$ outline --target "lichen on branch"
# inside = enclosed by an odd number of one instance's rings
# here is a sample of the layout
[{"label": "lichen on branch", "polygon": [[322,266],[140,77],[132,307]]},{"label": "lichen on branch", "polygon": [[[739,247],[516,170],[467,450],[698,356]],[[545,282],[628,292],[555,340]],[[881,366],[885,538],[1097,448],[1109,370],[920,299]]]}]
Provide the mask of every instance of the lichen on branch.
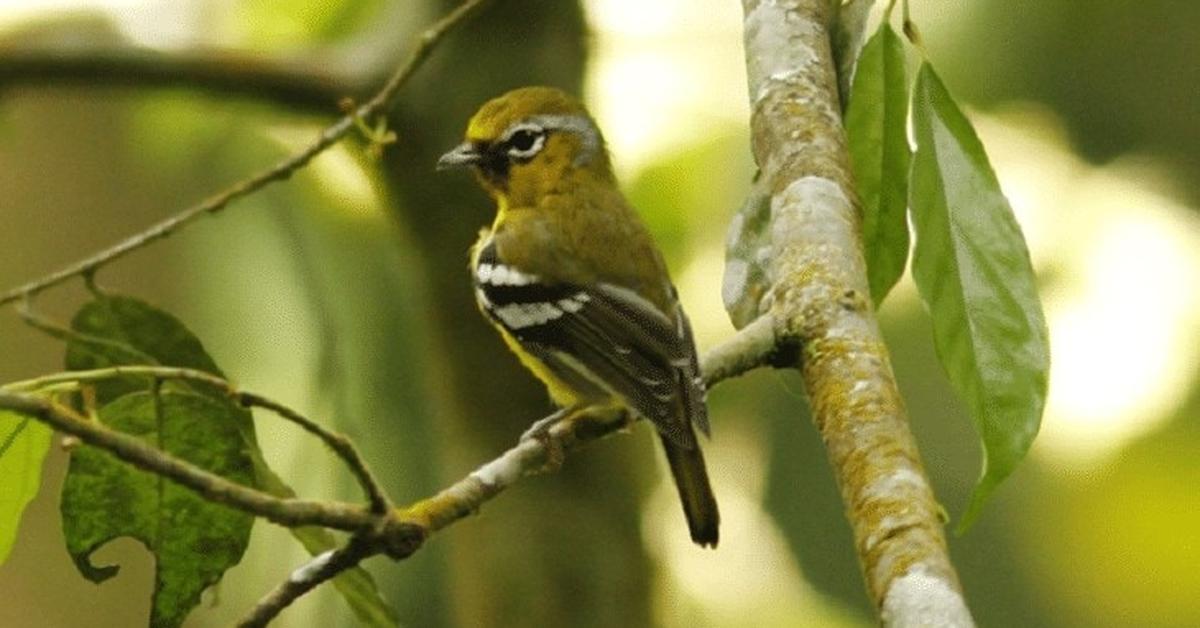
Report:
[{"label": "lichen on branch", "polygon": [[[836,72],[830,49],[831,3],[826,0],[744,0],[745,37],[754,157],[761,170],[760,184],[769,198],[769,213],[755,236],[764,251],[762,298],[757,300],[759,316],[771,316],[782,339],[795,341],[801,348],[794,366],[802,371],[814,419],[825,443],[852,527],[869,594],[886,626],[973,626],[953,567],[949,561],[939,508],[926,478],[871,304],[860,236],[860,218],[841,118]],[[896,596],[908,596],[918,574],[921,582],[935,583],[944,594],[927,604],[898,603]]]}]

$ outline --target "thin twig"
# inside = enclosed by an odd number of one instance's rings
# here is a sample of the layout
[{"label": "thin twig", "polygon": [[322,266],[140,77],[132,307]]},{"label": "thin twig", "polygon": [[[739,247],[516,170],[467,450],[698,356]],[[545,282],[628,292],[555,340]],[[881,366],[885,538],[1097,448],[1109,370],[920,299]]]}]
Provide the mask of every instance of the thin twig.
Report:
[{"label": "thin twig", "polygon": [[[141,468],[169,477],[207,497],[285,525],[319,525],[347,531],[380,522],[369,515],[384,513],[374,507],[371,514],[349,505],[330,502],[331,513],[320,512],[326,503],[297,500],[283,500],[234,483],[160,451],[135,438],[74,415],[70,409],[43,398],[25,393],[71,382],[97,381],[122,376],[135,376],[196,381],[215,387],[242,401],[246,396],[221,377],[193,369],[151,366],[124,366],[93,370],[57,373],[0,386],[0,407],[39,418],[59,430],[77,436],[89,444],[100,447]],[[551,428],[548,440],[526,439],[440,493],[400,511],[388,510],[391,525],[420,526],[425,536],[477,511],[484,503],[521,478],[547,470],[565,451],[612,433],[628,424],[622,417],[607,413],[582,413]],[[767,363],[772,353],[763,339],[773,336],[769,325],[754,323],[709,352],[701,364],[708,385]],[[354,459],[346,461],[359,475],[360,482],[378,492],[383,503],[388,503],[384,493],[352,446],[344,451],[333,443],[350,443],[344,436],[332,434],[301,415],[261,396],[253,396],[252,404],[273,410],[322,438],[341,455],[349,453]]]},{"label": "thin twig", "polygon": [[[390,555],[398,561],[410,555],[433,533],[478,512],[483,505],[522,478],[555,469],[565,452],[612,434],[628,425],[628,414],[605,412],[594,414],[585,412],[553,425],[545,439],[523,439],[516,445],[435,495],[394,512],[390,521],[420,529],[420,538],[402,551],[391,551]],[[299,570],[256,605],[239,626],[262,626],[293,601],[316,585],[378,552],[367,546],[357,552],[351,552],[353,544],[337,552],[319,556]],[[763,340],[768,334],[774,339],[773,326],[759,323],[746,328],[708,353],[703,361],[702,368],[709,386],[725,378],[735,376],[767,363],[772,352],[764,349]]]},{"label": "thin twig", "polygon": [[497,458],[481,466],[467,476],[435,495],[403,509],[403,519],[422,527],[428,535],[476,512],[488,501],[522,478],[555,469],[561,462],[563,454],[583,444],[609,435],[628,425],[627,415],[623,412],[616,414],[610,411],[585,411],[552,425],[545,438],[525,438]]},{"label": "thin twig", "polygon": [[73,277],[94,272],[99,268],[129,253],[170,235],[183,226],[202,216],[217,213],[234,201],[246,196],[271,183],[287,179],[319,154],[339,141],[354,129],[356,120],[370,120],[385,112],[397,93],[446,34],[472,17],[492,0],[467,0],[418,36],[408,57],[372,98],[322,131],[312,144],[273,166],[235,184],[221,192],[158,223],[145,230],[91,256],[0,295],[0,305],[5,305],[59,284]]},{"label": "thin twig", "polygon": [[[479,511],[482,505],[522,478],[555,469],[566,451],[609,435],[629,425],[628,414],[608,409],[581,413],[552,426],[546,439],[526,439],[434,496],[401,510],[369,511],[352,504],[283,499],[235,483],[150,446],[135,437],[109,429],[98,421],[89,421],[65,406],[29,392],[53,389],[65,383],[95,381],[120,376],[137,376],[203,382],[235,396],[242,395],[223,379],[201,371],[173,367],[123,366],[97,370],[57,373],[0,386],[0,408],[29,416],[104,450],[137,467],[172,480],[206,498],[289,527],[315,525],[355,532],[355,541],[341,549],[317,557],[269,594],[242,621],[242,625],[263,625],[296,598],[370,556],[382,553],[400,561],[419,549],[429,535]],[[707,354],[702,364],[708,386],[767,363],[772,353],[763,339],[774,336],[771,325],[753,324]],[[311,422],[278,404],[256,396],[254,405],[261,405],[299,423]]]},{"label": "thin twig", "polygon": [[[434,496],[416,503],[403,510],[403,519],[421,527],[430,534],[476,512],[488,501],[521,478],[543,472],[561,460],[562,454],[580,445],[611,434],[628,425],[627,415],[584,412],[554,425],[550,430],[548,439],[526,439]],[[700,366],[707,386],[711,387],[721,380],[739,375],[770,362],[774,336],[770,317],[763,317],[762,321],[749,325],[737,334],[706,353]]]},{"label": "thin twig", "polygon": [[64,341],[76,341],[83,344],[102,347],[120,352],[133,360],[148,363],[156,363],[153,357],[125,343],[102,337],[83,333],[38,314],[33,309],[30,295],[27,295],[17,307],[18,315],[28,325],[54,338]]},{"label": "thin twig", "polygon": [[139,468],[168,478],[196,492],[209,501],[224,504],[288,527],[315,525],[349,531],[357,531],[377,523],[377,517],[360,506],[339,502],[322,502],[294,499],[281,499],[258,490],[238,484],[153,447],[138,438],[111,429],[97,421],[90,421],[63,405],[39,396],[0,390],[0,408],[35,418],[62,432],[75,436],[84,442],[102,449]]},{"label": "thin twig", "polygon": [[368,498],[372,512],[379,514],[387,513],[391,509],[391,504],[382,487],[353,443],[345,435],[327,429],[295,411],[277,402],[253,393],[230,391],[240,404],[267,409],[296,424],[319,438],[345,462],[355,476]]},{"label": "thin twig", "polygon": [[240,628],[258,628],[266,625],[295,600],[317,586],[356,566],[363,560],[381,552],[366,536],[355,536],[343,547],[320,554],[293,572],[290,577],[261,599],[236,625]]},{"label": "thin twig", "polygon": [[11,392],[35,392],[58,384],[101,381],[121,377],[147,377],[156,380],[181,380],[202,383],[216,388],[242,406],[264,408],[295,424],[320,439],[343,460],[354,475],[368,498],[372,511],[376,513],[387,513],[391,505],[381,485],[351,441],[343,435],[329,430],[285,405],[258,394],[238,390],[233,384],[222,378],[207,372],[187,368],[140,365],[133,365],[57,373],[3,385],[0,389]]},{"label": "thin twig", "polygon": [[705,353],[702,360],[702,376],[706,387],[710,387],[717,382],[741,375],[771,362],[779,350],[778,337],[775,318],[768,312],[758,318],[742,329],[734,336]]}]

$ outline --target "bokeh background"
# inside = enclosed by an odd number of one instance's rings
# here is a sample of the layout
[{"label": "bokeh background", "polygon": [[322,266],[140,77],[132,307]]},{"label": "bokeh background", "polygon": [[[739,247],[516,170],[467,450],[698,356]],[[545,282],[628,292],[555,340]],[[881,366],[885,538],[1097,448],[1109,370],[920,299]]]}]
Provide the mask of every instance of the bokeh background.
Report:
[{"label": "bokeh background", "polygon": [[[498,453],[549,406],[543,391],[518,367],[470,304],[464,250],[491,216],[490,204],[464,175],[434,173],[435,156],[458,141],[467,116],[484,100],[514,86],[544,82],[583,94],[607,134],[623,183],[665,250],[703,349],[732,333],[719,300],[723,231],[751,178],[739,3],[729,0],[502,0],[435,53],[401,95],[392,122],[400,141],[374,162],[353,142],[328,151],[299,175],[103,270],[98,282],[166,307],[191,325],[224,370],[245,387],[285,400],[354,437],[399,501],[425,496]],[[972,609],[982,626],[1200,626],[1200,198],[1199,3],[1044,0],[911,1],[929,56],[970,111],[1029,240],[1052,336],[1051,393],[1041,432],[1027,461],[999,491],[974,529],[949,541]],[[0,0],[0,288],[18,285],[119,239],[270,163],[304,143],[335,114],[340,95],[361,95],[405,50],[415,31],[455,3],[448,0]],[[868,626],[873,624],[833,482],[796,375],[763,372],[721,385],[710,397],[715,426],[708,456],[724,518],[721,548],[713,553],[692,548],[646,427],[572,455],[561,472],[524,482],[399,566],[378,558],[368,566],[407,626]],[[77,575],[62,542],[56,506],[67,455],[55,448],[12,555],[0,569],[0,626],[137,626],[147,621],[153,559],[133,541],[112,542],[97,557],[122,564],[121,575],[98,587]],[[937,496],[956,520],[981,464],[976,435],[936,363],[926,314],[907,279],[880,312],[899,379]],[[220,60],[244,71],[251,58],[316,77],[306,89],[272,90],[250,80],[196,87],[5,73],[10,55],[63,49],[152,53]],[[305,559],[285,530],[259,523],[246,557],[189,617],[188,626],[224,626]],[[259,437],[276,469],[307,496],[354,498],[350,478],[311,440],[260,416]],[[0,381],[61,369],[61,345],[24,326],[11,308],[0,312]],[[324,588],[281,615],[281,627],[354,625],[339,596]],[[64,321],[87,296],[76,282],[38,298],[39,311]]]}]

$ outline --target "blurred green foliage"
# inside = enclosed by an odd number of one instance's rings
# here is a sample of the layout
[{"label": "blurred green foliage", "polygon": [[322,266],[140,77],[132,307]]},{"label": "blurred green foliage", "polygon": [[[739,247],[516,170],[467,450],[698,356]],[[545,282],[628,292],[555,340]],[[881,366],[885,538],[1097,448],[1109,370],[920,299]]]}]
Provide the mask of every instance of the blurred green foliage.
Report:
[{"label": "blurred green foliage", "polygon": [[239,31],[245,43],[267,50],[287,50],[294,47],[326,43],[348,38],[371,26],[373,20],[378,20],[386,6],[385,0],[292,0],[285,6],[268,2],[245,2],[235,3],[232,11],[223,12],[218,20]]},{"label": "blurred green foliage", "polygon": [[1200,38],[1195,36],[1195,25],[1200,22],[1200,3],[1172,0],[1101,0],[1084,3],[1067,0],[978,0],[955,7],[948,20],[931,20],[944,9],[941,2],[913,2],[915,19],[923,25],[936,21],[936,26],[923,28],[948,84],[962,87],[955,92],[968,101],[991,107],[1014,101],[1031,101],[1044,104],[1060,116],[1079,152],[1101,163],[1126,153],[1147,153],[1173,160],[1180,170],[1178,190],[1194,205],[1200,198],[1196,187],[1185,183],[1200,178],[1200,116],[1196,115],[1194,89],[1200,82]]}]

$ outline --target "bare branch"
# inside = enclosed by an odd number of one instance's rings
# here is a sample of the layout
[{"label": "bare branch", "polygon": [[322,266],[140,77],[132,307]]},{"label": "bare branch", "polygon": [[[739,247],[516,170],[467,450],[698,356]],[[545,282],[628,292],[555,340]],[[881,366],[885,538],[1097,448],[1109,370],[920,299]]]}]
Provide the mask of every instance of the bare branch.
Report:
[{"label": "bare branch", "polygon": [[871,307],[859,230],[859,213],[839,110],[836,74],[830,52],[829,31],[831,3],[827,0],[744,0],[745,34],[754,154],[771,197],[771,309],[784,338],[795,338],[802,347],[795,364],[802,372],[816,423],[826,444],[852,527],[868,590],[886,626],[974,626],[947,551],[939,509],[923,469],[890,364],[890,360]]},{"label": "bare branch", "polygon": [[196,492],[206,499],[232,507],[288,527],[315,525],[349,531],[357,531],[375,524],[378,518],[358,505],[335,502],[321,502],[293,499],[281,499],[258,490],[238,484],[157,449],[137,438],[111,429],[98,422],[80,416],[67,407],[40,396],[0,390],[0,408],[35,418],[62,432],[75,436],[87,444],[98,447],[139,468],[170,479]]},{"label": "bare branch", "polygon": [[185,368],[141,365],[111,367],[91,370],[62,372],[0,386],[0,390],[12,392],[35,392],[53,386],[105,380],[121,377],[145,377],[157,380],[182,380],[202,383],[214,387],[244,407],[259,407],[266,409],[299,426],[307,432],[319,438],[344,461],[356,478],[370,502],[372,511],[378,514],[385,513],[392,507],[380,483],[374,476],[354,444],[343,435],[329,430],[285,405],[260,395],[239,390],[231,383],[213,374],[193,369]]},{"label": "bare branch", "polygon": [[[591,413],[585,412],[553,425],[546,439],[526,439],[438,494],[404,509],[401,519],[420,526],[429,534],[445,527],[477,511],[488,501],[521,478],[555,468],[564,453],[586,443],[614,433],[630,424],[626,413]],[[769,317],[763,317],[766,322],[749,326],[730,339],[709,351],[700,366],[709,387],[726,378],[736,376],[768,363],[773,351],[774,332]]]},{"label": "bare branch", "polygon": [[240,628],[259,628],[266,625],[295,600],[317,586],[356,566],[363,560],[380,552],[366,537],[356,536],[346,546],[320,554],[293,572],[290,577],[261,599],[236,625]]},{"label": "bare branch", "polygon": [[732,338],[722,343],[705,353],[701,361],[703,378],[707,388],[723,380],[741,375],[749,371],[768,364],[775,360],[781,348],[778,339],[775,317],[768,312],[742,329]]},{"label": "bare branch", "polygon": [[[403,560],[419,549],[429,535],[479,511],[482,505],[522,478],[558,468],[565,453],[630,425],[627,412],[605,408],[582,412],[551,426],[545,439],[528,438],[434,496],[403,509],[367,510],[352,504],[283,499],[235,483],[161,451],[132,436],[109,429],[101,423],[77,415],[72,409],[31,392],[61,389],[63,385],[128,376],[152,377],[157,381],[172,379],[200,382],[220,389],[245,404],[264,407],[300,424],[328,442],[328,432],[283,405],[235,390],[229,382],[206,372],[183,368],[150,366],[125,366],[85,371],[63,372],[0,386],[0,408],[32,417],[93,446],[98,447],[137,467],[173,480],[206,498],[289,527],[317,525],[356,533],[348,546],[319,555],[261,600],[238,625],[262,626],[301,595],[373,555],[385,553],[395,560]],[[774,333],[773,324],[762,323],[750,326],[709,353],[702,364],[708,386],[768,362]],[[382,503],[389,503],[355,451],[351,468],[361,469],[360,481],[377,488]],[[339,442],[350,443],[341,436],[334,435]]]},{"label": "bare branch", "polygon": [[230,390],[229,393],[242,405],[250,407],[259,407],[269,410],[298,425],[308,432],[318,437],[345,462],[366,494],[373,512],[377,514],[386,514],[391,508],[391,504],[382,487],[353,443],[344,435],[329,430],[282,404],[253,393]]},{"label": "bare branch", "polygon": [[[388,553],[398,561],[412,554],[429,535],[479,511],[483,505],[522,478],[556,469],[565,453],[585,444],[612,434],[629,425],[629,416],[626,412],[606,410],[591,412],[586,411],[552,425],[544,439],[533,438],[523,439],[516,445],[437,494],[393,513],[388,522],[394,525],[412,526],[421,531],[419,539],[412,539],[412,545],[399,551],[393,549]],[[377,545],[364,541],[358,544],[357,539],[345,548],[317,556],[259,602],[238,625],[242,627],[263,626],[293,601],[317,585],[356,565],[359,561],[380,552]],[[773,351],[774,330],[769,317],[763,317],[764,323],[749,326],[733,338],[715,348],[706,355],[702,368],[709,386],[767,363]],[[383,533],[382,538],[389,539],[393,536]]]},{"label": "bare branch", "polygon": [[[399,559],[417,548],[411,547],[412,527],[419,527],[421,538],[477,511],[486,502],[523,477],[555,468],[566,451],[613,433],[629,423],[625,412],[586,411],[552,426],[546,439],[526,439],[438,494],[399,511],[386,506],[389,501],[355,449],[344,436],[332,433],[296,412],[262,396],[242,392],[220,377],[194,369],[154,366],[121,366],[101,369],[58,373],[0,386],[0,408],[32,416],[65,433],[79,437],[84,442],[104,449],[140,468],[174,480],[210,500],[220,502],[286,526],[317,525],[351,531],[379,525],[392,530],[380,541],[391,545],[390,554]],[[270,409],[321,438],[346,460],[373,501],[371,513],[351,504],[281,499],[232,482],[161,451],[137,439],[76,415],[71,409],[30,392],[123,376],[151,377],[157,380],[178,379],[204,383],[224,392],[241,403]],[[766,363],[773,353],[774,330],[767,316],[764,323],[752,325],[708,353],[701,366],[709,386],[725,378],[735,376]]]},{"label": "bare branch", "polygon": [[428,535],[480,510],[482,505],[522,478],[556,468],[561,462],[563,454],[582,444],[609,435],[628,424],[628,415],[623,412],[590,412],[586,411],[554,424],[549,430],[545,439],[532,438],[524,439],[497,458],[481,466],[466,477],[435,495],[403,509],[403,518],[422,527]]},{"label": "bare branch", "polygon": [[94,273],[98,268],[167,236],[202,216],[217,213],[233,202],[277,181],[285,180],[322,152],[339,141],[355,128],[356,120],[372,119],[386,110],[397,93],[446,34],[473,16],[492,0],[467,0],[418,36],[408,57],[392,75],[387,82],[370,100],[322,131],[316,140],[303,150],[199,203],[190,207],[111,247],[50,274],[0,295],[1,306],[37,293],[75,277]]}]

